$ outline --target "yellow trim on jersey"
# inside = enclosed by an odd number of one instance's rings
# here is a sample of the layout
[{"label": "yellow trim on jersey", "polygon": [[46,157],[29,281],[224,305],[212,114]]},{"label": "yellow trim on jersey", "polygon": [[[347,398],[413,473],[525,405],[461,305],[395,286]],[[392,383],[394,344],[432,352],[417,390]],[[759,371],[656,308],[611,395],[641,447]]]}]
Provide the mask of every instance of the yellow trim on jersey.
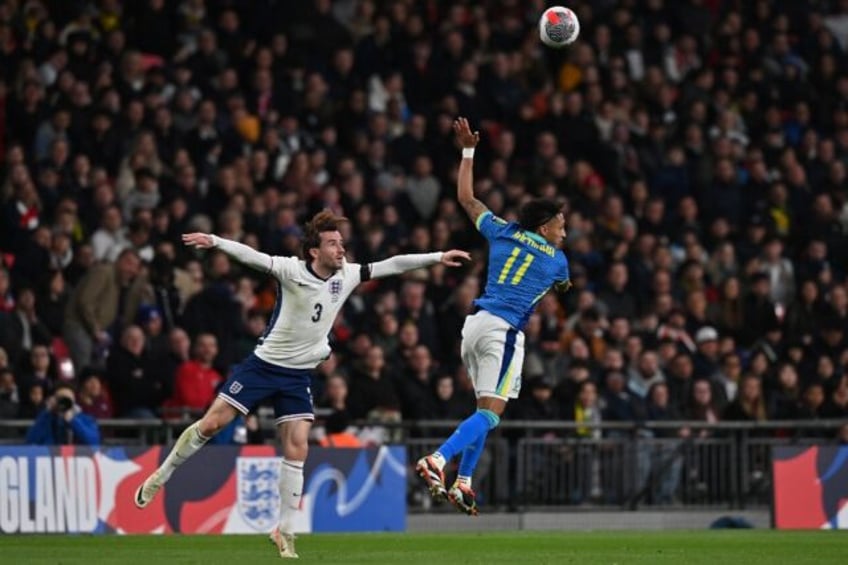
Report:
[{"label": "yellow trim on jersey", "polygon": [[490,210],[486,210],[479,215],[475,221],[475,227],[479,232],[482,222],[488,213],[488,215],[494,214]]},{"label": "yellow trim on jersey", "polygon": [[550,290],[549,288],[544,290],[536,296],[533,300],[531,304],[531,306],[535,306],[548,292]]}]

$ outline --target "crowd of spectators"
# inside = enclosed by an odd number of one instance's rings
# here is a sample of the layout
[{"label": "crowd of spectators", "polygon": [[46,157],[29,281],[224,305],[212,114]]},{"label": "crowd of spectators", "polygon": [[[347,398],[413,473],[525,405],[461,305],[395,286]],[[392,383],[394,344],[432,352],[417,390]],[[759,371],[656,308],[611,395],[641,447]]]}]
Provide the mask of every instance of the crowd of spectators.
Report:
[{"label": "crowd of spectators", "polygon": [[269,0],[1,0],[0,19],[0,418],[34,418],[57,389],[70,384],[82,411],[95,417],[160,417],[171,407],[203,410],[234,364],[252,349],[276,300],[273,282],[216,252],[198,253],[180,246],[181,232],[213,232],[272,254],[296,255],[302,222],[324,207],[351,218],[345,232],[350,261],[366,262],[401,253],[466,247],[476,258],[466,269],[440,269],[362,285],[333,327],[334,356],[318,369],[313,389],[316,404],[353,418],[454,419],[473,410],[473,391],[458,356],[461,325],[481,287],[486,264],[484,242],[458,208],[453,191],[459,155],[451,136],[451,120],[463,114],[483,134],[475,167],[475,191],[495,213],[512,219],[520,203],[532,195],[557,199],[566,212],[573,290],[544,297],[526,329],[525,393],[509,407],[513,418],[577,420],[751,420],[848,417],[848,1],[578,0],[568,3],[581,17],[582,37],[566,50],[547,50],[538,41],[535,24],[547,3],[540,0],[323,0],[288,2]]}]

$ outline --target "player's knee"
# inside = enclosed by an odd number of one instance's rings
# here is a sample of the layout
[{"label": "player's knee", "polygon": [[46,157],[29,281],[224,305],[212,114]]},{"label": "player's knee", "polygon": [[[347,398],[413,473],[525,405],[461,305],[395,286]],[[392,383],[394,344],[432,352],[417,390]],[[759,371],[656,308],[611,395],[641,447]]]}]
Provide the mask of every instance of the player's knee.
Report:
[{"label": "player's knee", "polygon": [[224,427],[218,418],[214,416],[206,415],[200,422],[198,426],[198,430],[204,437],[211,437],[215,435]]},{"label": "player's knee", "polygon": [[305,461],[308,454],[308,441],[296,441],[292,439],[284,445],[284,455],[286,459],[298,461]]},{"label": "player's knee", "polygon": [[482,414],[486,419],[489,425],[489,429],[491,430],[495,428],[499,425],[500,421],[500,417],[494,412],[490,410],[486,409],[478,409],[478,413]]},{"label": "player's knee", "polygon": [[232,419],[228,414],[216,412],[207,414],[203,417],[198,426],[200,433],[207,437],[211,437],[215,435],[228,425]]}]

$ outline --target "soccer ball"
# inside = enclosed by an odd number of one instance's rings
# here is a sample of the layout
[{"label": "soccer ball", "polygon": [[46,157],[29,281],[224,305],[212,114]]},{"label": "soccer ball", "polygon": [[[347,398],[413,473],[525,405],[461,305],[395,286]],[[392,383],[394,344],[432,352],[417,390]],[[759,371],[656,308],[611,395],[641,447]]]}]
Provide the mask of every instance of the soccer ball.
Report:
[{"label": "soccer ball", "polygon": [[547,9],[540,18],[539,23],[539,33],[541,41],[547,46],[555,48],[561,48],[570,44],[576,40],[579,35],[580,29],[580,24],[577,16],[573,11],[568,8],[560,6],[556,6]]}]

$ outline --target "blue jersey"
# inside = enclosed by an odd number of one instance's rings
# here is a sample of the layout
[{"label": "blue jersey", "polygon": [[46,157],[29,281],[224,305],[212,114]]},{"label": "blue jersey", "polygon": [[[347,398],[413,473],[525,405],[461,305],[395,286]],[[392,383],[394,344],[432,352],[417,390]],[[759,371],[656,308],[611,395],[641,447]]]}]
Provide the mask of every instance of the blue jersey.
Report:
[{"label": "blue jersey", "polygon": [[503,319],[518,330],[523,329],[536,305],[554,284],[565,282],[569,279],[568,263],[563,251],[551,245],[538,234],[522,230],[517,223],[506,221],[496,216],[489,210],[478,216],[476,227],[490,243],[486,288],[483,296],[475,300],[475,305]]}]

